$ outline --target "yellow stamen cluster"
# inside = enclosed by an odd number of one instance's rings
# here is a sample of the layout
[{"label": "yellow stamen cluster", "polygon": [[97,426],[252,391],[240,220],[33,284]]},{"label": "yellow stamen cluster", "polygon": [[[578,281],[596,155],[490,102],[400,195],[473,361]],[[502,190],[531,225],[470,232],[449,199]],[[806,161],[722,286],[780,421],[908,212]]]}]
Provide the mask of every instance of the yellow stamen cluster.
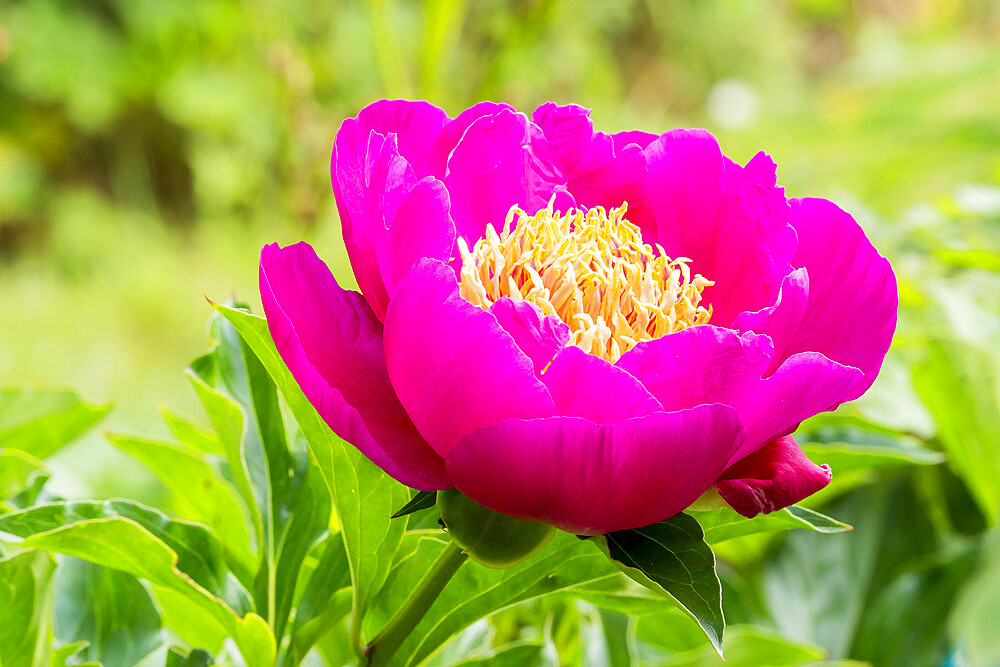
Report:
[{"label": "yellow stamen cluster", "polygon": [[571,330],[570,343],[613,362],[638,343],[710,321],[711,309],[700,306],[703,289],[715,283],[698,274],[691,275],[688,258],[670,259],[660,245],[643,244],[640,228],[625,219],[627,204],[607,212],[600,207],[563,214],[553,211],[551,205],[532,216],[514,205],[508,213],[500,235],[490,223],[483,238],[470,250],[462,237],[457,240],[462,259],[461,294],[468,301],[485,309],[504,296],[524,299],[537,305],[544,314],[558,316]]}]

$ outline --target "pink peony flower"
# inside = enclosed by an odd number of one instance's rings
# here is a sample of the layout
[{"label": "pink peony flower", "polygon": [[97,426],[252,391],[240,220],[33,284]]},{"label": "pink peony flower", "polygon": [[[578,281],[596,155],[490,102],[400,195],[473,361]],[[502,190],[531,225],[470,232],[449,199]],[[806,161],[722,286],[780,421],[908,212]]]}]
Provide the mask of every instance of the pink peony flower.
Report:
[{"label": "pink peony flower", "polygon": [[453,119],[427,102],[379,101],[342,123],[330,167],[346,245],[362,293],[342,290],[308,244],[262,249],[260,288],[271,333],[283,358],[307,396],[332,429],[397,480],[420,490],[456,488],[486,508],[585,535],[644,526],[680,513],[713,486],[734,509],[749,517],[794,503],[827,485],[831,472],[808,461],[790,435],[802,420],[864,394],[880,369],[896,324],[897,296],[894,273],[851,216],[824,199],[785,199],[772,159],[760,152],[743,167],[723,156],[715,138],[703,129],[609,134],[594,131],[586,108],[544,104],[529,118],[505,104],[479,103]]}]

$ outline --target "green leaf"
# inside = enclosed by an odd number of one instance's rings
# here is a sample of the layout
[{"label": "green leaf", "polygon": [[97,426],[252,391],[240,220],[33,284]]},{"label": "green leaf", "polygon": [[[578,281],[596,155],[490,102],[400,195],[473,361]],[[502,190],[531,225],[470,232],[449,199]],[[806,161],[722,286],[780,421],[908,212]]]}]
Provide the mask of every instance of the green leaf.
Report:
[{"label": "green leaf", "polygon": [[182,648],[174,646],[170,648],[167,654],[165,663],[165,667],[208,667],[215,664],[211,654],[203,649],[194,649],[189,652]]},{"label": "green leaf", "polygon": [[665,593],[697,621],[714,647],[721,656],[723,631],[725,626],[721,601],[721,584],[715,570],[716,563],[714,554],[706,542],[701,526],[689,515],[681,513],[665,521],[638,529],[618,531],[591,538],[606,555],[631,578],[655,591]]},{"label": "green leaf", "polygon": [[0,516],[0,532],[25,539],[37,534],[54,530],[83,521],[124,519],[135,523],[172,551],[178,558],[177,566],[180,572],[210,593],[225,600],[228,605],[242,614],[251,608],[248,594],[225,568],[221,546],[216,537],[203,526],[170,518],[158,511],[131,501],[112,500],[108,501],[75,501],[46,504]]},{"label": "green leaf", "polygon": [[[821,506],[847,491],[860,485],[878,481],[877,471],[908,466],[940,464],[947,459],[942,453],[916,446],[888,445],[862,445],[845,442],[803,442],[799,445],[810,460],[829,465],[833,473],[833,478],[830,484],[803,502],[813,506]],[[895,442],[906,442],[906,438],[896,436]]]},{"label": "green leaf", "polygon": [[177,567],[178,555],[164,542],[136,522],[122,518],[98,518],[80,521],[44,532],[34,533],[23,540],[22,546],[75,556],[146,580],[155,586],[179,593],[197,605],[205,613],[202,622],[210,622],[234,641],[249,666],[273,665],[275,649],[274,639],[264,620],[254,613],[248,613],[242,618],[220,599],[198,584]]},{"label": "green leaf", "polygon": [[676,617],[666,616],[663,623],[655,623],[656,617],[643,618],[638,625],[638,637],[640,641],[641,664],[654,664],[666,667],[703,667],[707,665],[716,665],[728,667],[757,667],[764,665],[771,667],[791,667],[822,660],[825,651],[815,646],[792,641],[764,628],[735,625],[727,629],[725,662],[707,645],[680,651],[676,646],[667,647],[665,653],[649,647],[670,643],[662,641],[673,628],[663,627],[677,622]]},{"label": "green leaf", "polygon": [[[50,472],[40,460],[25,452],[11,449],[0,449],[0,512],[4,511],[2,501],[9,500],[16,506],[28,505],[33,504],[42,487],[50,476]],[[18,502],[22,494],[26,494],[22,502]]]},{"label": "green leaf", "polygon": [[214,434],[205,430],[194,422],[179,415],[164,405],[160,405],[160,411],[170,430],[176,440],[189,447],[206,454],[212,454],[225,455],[225,451],[218,437]]},{"label": "green leaf", "polygon": [[44,459],[89,429],[102,419],[110,409],[110,405],[96,405],[84,403],[75,393],[64,391],[4,389],[0,391],[0,448],[10,448],[24,451],[39,459]]},{"label": "green leaf", "polygon": [[410,500],[400,509],[390,516],[393,519],[408,515],[422,510],[429,509],[435,506],[437,501],[437,491],[417,491]]},{"label": "green leaf", "polygon": [[51,556],[41,551],[27,551],[0,560],[0,663],[5,667],[35,667],[49,662],[49,647],[51,630],[52,586],[55,563]]},{"label": "green leaf", "polygon": [[[467,564],[459,570],[402,645],[396,655],[400,665],[418,665],[437,651],[447,642],[473,623],[496,612],[522,602],[600,581],[619,578],[620,574],[606,559],[589,545],[573,536],[560,531],[540,553],[528,560],[505,570],[497,570]],[[409,552],[396,563],[384,588],[379,593],[365,625],[381,627],[439,555],[445,544],[439,537],[425,534],[409,534],[401,552]]]},{"label": "green leaf", "polygon": [[634,622],[627,615],[614,611],[599,608],[582,600],[578,600],[575,606],[578,613],[579,632],[584,664],[596,667],[631,667],[634,661],[630,645],[634,642]]},{"label": "green leaf", "polygon": [[704,531],[706,542],[713,545],[732,539],[749,535],[782,531],[794,529],[806,529],[824,533],[834,533],[852,530],[850,526],[813,510],[797,506],[790,506],[781,510],[749,519],[728,508],[723,508],[694,514]]},{"label": "green leaf", "polygon": [[57,648],[53,648],[50,658],[50,667],[101,667],[100,663],[92,662],[80,662],[77,656],[89,645],[85,640],[64,645]]},{"label": "green leaf", "polygon": [[329,486],[340,523],[353,582],[352,643],[357,651],[361,648],[360,624],[374,594],[385,581],[405,528],[404,522],[391,521],[392,512],[410,499],[406,488],[390,478],[352,446],[345,443],[332,432],[305,397],[278,354],[263,318],[219,304],[213,305],[232,324],[256,355],[277,386],[295,418]]},{"label": "green leaf", "polygon": [[307,581],[301,598],[297,604],[288,661],[292,664],[299,664],[324,632],[351,610],[350,570],[343,540],[339,535],[335,534],[327,537],[324,541],[318,563]]},{"label": "green leaf", "polygon": [[926,360],[914,368],[913,379],[916,390],[937,424],[939,438],[949,458],[949,464],[964,480],[991,525],[1000,523],[1000,486],[995,481],[1000,478],[1000,421],[995,417],[1000,410],[996,363],[990,356],[964,342],[952,341],[931,341]]},{"label": "green leaf", "polygon": [[456,663],[452,663],[453,667],[547,667],[553,664],[546,654],[546,645],[530,642],[518,642],[494,650],[485,655],[469,658]]},{"label": "green leaf", "polygon": [[227,560],[236,572],[251,572],[256,568],[250,550],[250,534],[247,527],[246,510],[238,499],[238,494],[219,474],[212,464],[197,452],[175,444],[146,438],[112,434],[108,434],[108,438],[116,447],[140,460],[149,467],[171,492],[179,513],[182,517],[203,523],[215,532],[226,551]]},{"label": "green leaf", "polygon": [[74,558],[66,558],[56,571],[55,634],[60,641],[71,642],[83,641],[88,645],[78,652],[78,657],[110,667],[136,665],[162,643],[160,615],[150,594],[133,576]]}]

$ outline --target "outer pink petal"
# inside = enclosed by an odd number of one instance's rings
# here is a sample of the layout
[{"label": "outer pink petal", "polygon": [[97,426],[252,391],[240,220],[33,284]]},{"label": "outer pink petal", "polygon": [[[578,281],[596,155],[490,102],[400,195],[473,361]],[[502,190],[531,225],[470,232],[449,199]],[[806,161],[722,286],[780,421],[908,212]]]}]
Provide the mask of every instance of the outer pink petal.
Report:
[{"label": "outer pink petal", "polygon": [[306,396],[333,431],[357,447],[370,459],[393,477],[406,485],[425,490],[448,488],[452,486],[445,472],[443,460],[424,441],[405,412],[390,384],[382,351],[382,326],[359,294],[342,290],[326,267],[306,243],[283,248],[270,244],[262,250],[260,270],[260,290],[269,329],[279,352]]},{"label": "outer pink petal", "polygon": [[739,439],[739,425],[736,413],[726,406],[708,405],[680,412],[659,412],[612,425],[598,425],[576,416],[533,420],[509,419],[465,436],[447,457],[448,470],[458,489],[478,503],[510,516],[552,524],[573,533],[591,535],[639,527],[663,520],[686,508],[718,478]]},{"label": "outer pink petal", "polygon": [[707,326],[698,326],[651,341],[643,342],[622,356],[617,365],[635,377],[670,411],[705,403],[721,403],[732,406],[739,412],[745,431],[745,439],[735,455],[743,457],[774,438],[792,432],[801,421],[820,412],[832,409],[850,397],[861,377],[859,370],[836,363],[817,353],[802,353],[791,356],[770,377],[762,378],[770,363],[773,350],[769,338],[748,332],[740,336],[730,330]]},{"label": "outer pink petal", "polygon": [[400,153],[409,163],[419,177],[425,176],[424,166],[428,152],[438,135],[449,121],[447,114],[439,108],[425,101],[391,100],[381,100],[370,105],[361,110],[356,118],[358,124],[364,136],[373,130],[383,135],[397,134]]},{"label": "outer pink petal", "polygon": [[616,150],[620,150],[630,144],[636,144],[641,148],[645,148],[651,143],[657,139],[658,135],[649,132],[638,130],[632,130],[612,134],[613,143]]},{"label": "outer pink petal", "polygon": [[470,125],[481,117],[495,115],[503,110],[517,112],[510,104],[485,101],[471,106],[445,125],[441,132],[435,137],[427,154],[425,167],[427,173],[432,174],[441,179],[445,177],[449,158],[452,152]]},{"label": "outer pink petal", "polygon": [[444,262],[449,261],[454,247],[456,236],[455,228],[449,213],[450,206],[449,195],[443,183],[433,177],[425,177],[408,192],[399,205],[384,235],[378,254],[381,274],[390,298],[394,293],[399,283],[414,264],[424,258],[438,259]]},{"label": "outer pink petal", "polygon": [[575,346],[568,346],[559,351],[548,368],[542,371],[541,379],[551,394],[560,415],[581,417],[598,424],[612,424],[664,410],[661,405],[638,380],[622,369]]},{"label": "outer pink petal", "polygon": [[556,410],[548,391],[535,376],[531,359],[525,355],[493,315],[461,298],[454,271],[437,260],[423,260],[415,266],[400,284],[387,312],[384,336],[386,362],[393,387],[414,423],[433,448],[443,456],[467,433],[510,417],[534,418],[555,415]]},{"label": "outer pink petal", "polygon": [[495,316],[501,327],[511,335],[523,353],[531,359],[536,377],[540,377],[542,370],[549,365],[555,356],[568,342],[570,335],[569,327],[557,317],[544,315],[536,305],[526,300],[501,297],[490,307],[489,312]]},{"label": "outer pink petal", "polygon": [[823,488],[831,481],[832,474],[828,465],[817,466],[805,456],[792,437],[781,437],[773,440],[763,447],[727,468],[715,486],[726,502],[742,515],[749,517],[778,510],[802,500]]},{"label": "outer pink petal", "polygon": [[692,270],[716,281],[716,285],[705,292],[706,299],[713,307],[713,324],[728,327],[740,312],[758,310],[775,302],[782,280],[792,269],[790,263],[795,251],[795,233],[787,223],[788,207],[782,189],[776,186],[775,165],[768,156],[760,152],[742,168],[723,156],[715,138],[705,130],[674,130],[663,135],[645,148],[648,173],[647,191],[655,211],[655,221],[634,219],[670,256],[692,258]]},{"label": "outer pink petal", "polygon": [[470,247],[481,237],[488,222],[499,229],[503,224],[509,209],[516,204],[531,214],[545,206],[557,187],[563,185],[562,178],[544,157],[544,146],[539,141],[538,132],[523,114],[502,110],[496,114],[479,118],[470,125],[450,155],[445,183],[451,196],[452,214],[458,235],[462,236]]},{"label": "outer pink petal", "polygon": [[859,384],[851,399],[864,393],[876,377],[890,344],[896,325],[898,298],[895,276],[888,261],[877,252],[853,218],[833,203],[822,199],[793,200],[790,220],[800,238],[793,264],[807,269],[809,274],[809,299],[801,323],[786,352],[817,351],[840,363],[858,368],[864,373],[864,381]]}]

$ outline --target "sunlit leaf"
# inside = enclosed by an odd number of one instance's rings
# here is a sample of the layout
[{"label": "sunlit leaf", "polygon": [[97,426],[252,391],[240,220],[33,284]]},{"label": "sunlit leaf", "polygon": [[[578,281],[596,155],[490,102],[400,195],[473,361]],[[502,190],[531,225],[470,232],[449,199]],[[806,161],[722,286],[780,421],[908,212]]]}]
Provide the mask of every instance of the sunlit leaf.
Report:
[{"label": "sunlit leaf", "polygon": [[703,512],[696,512],[692,514],[702,526],[705,534],[705,540],[710,544],[715,544],[739,537],[762,533],[776,532],[794,529],[806,529],[824,533],[833,533],[851,530],[850,526],[813,510],[796,506],[791,506],[772,513],[759,515],[750,519],[744,517],[733,510],[725,508]]},{"label": "sunlit leaf", "polygon": [[317,565],[309,578],[296,608],[295,620],[291,635],[290,660],[296,664],[301,661],[322,634],[335,624],[339,619],[350,612],[352,595],[350,589],[350,572],[343,539],[338,535],[330,535],[324,540]]},{"label": "sunlit leaf", "polygon": [[41,551],[28,551],[0,560],[0,663],[5,667],[31,667],[48,664],[52,605],[52,585],[55,562],[50,555]]},{"label": "sunlit leaf", "polygon": [[89,429],[102,419],[111,408],[107,405],[96,405],[85,403],[73,392],[12,389],[1,389],[0,394],[0,447],[22,450],[39,459],[45,459],[63,446]]}]

